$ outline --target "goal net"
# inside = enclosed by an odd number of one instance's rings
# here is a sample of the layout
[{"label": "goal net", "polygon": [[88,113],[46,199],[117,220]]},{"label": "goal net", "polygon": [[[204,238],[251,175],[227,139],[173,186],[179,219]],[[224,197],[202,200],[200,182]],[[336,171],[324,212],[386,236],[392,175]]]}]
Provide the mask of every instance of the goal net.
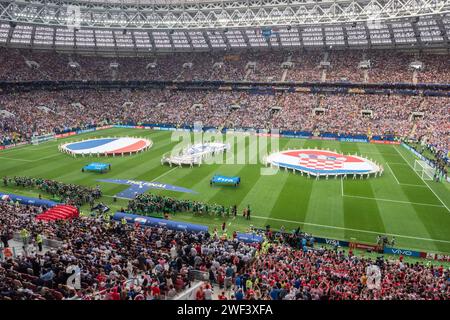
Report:
[{"label": "goal net", "polygon": [[435,173],[435,169],[426,162],[422,160],[415,160],[414,167],[414,171],[424,180],[433,180],[434,175]]},{"label": "goal net", "polygon": [[39,144],[44,142],[51,141],[55,140],[56,138],[55,134],[47,134],[45,135],[37,136],[33,136],[31,139],[31,143],[34,145],[39,145]]}]

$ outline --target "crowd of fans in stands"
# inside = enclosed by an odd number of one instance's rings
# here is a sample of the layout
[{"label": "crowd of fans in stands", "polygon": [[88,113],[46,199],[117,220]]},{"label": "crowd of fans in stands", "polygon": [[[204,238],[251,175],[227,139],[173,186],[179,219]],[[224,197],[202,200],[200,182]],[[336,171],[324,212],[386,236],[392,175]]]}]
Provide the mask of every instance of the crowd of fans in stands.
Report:
[{"label": "crowd of fans in stands", "polygon": [[61,201],[70,205],[81,206],[86,203],[93,204],[95,200],[99,199],[102,195],[101,191],[99,187],[93,188],[72,184],[68,184],[61,182],[48,179],[27,177],[18,177],[16,176],[12,178],[8,177],[3,177],[3,185],[7,186],[11,183],[15,183],[15,186],[26,188],[36,188],[45,193],[50,194],[53,198],[58,197]]},{"label": "crowd of fans in stands", "polygon": [[[102,218],[81,217],[74,220],[45,223],[35,219],[36,214],[42,210],[34,207],[19,205],[0,201],[0,234],[10,233],[26,228],[30,234],[41,233],[47,238],[58,239],[63,244],[57,248],[51,248],[41,255],[30,250],[16,258],[11,257],[0,263],[0,299],[75,299],[73,298],[118,300],[135,299],[135,300],[172,298],[190,285],[192,278],[191,270],[209,270],[212,265],[233,266],[235,271],[244,263],[248,263],[256,250],[256,246],[246,245],[235,240],[225,240],[206,233],[191,233],[177,232],[161,228],[142,228],[138,225],[125,225]],[[67,286],[67,279],[71,274],[66,272],[67,267],[77,264],[81,269],[81,289],[76,291]]]},{"label": "crowd of fans in stands", "polygon": [[[150,57],[104,57],[58,53],[45,51],[35,51],[7,48],[0,48],[0,80],[17,81],[42,80],[199,80],[298,81],[313,81],[387,83],[411,83],[415,82],[430,83],[450,83],[448,54],[436,54],[390,51],[357,51],[297,51],[293,52],[281,51],[253,51],[230,53],[187,53],[163,54]],[[419,61],[423,63],[423,70],[416,72],[409,66],[412,61]],[[370,61],[370,68],[366,71],[360,67],[360,61]],[[293,66],[288,69],[282,69],[282,63],[291,62]],[[39,67],[30,67],[28,62],[35,61]],[[329,66],[324,69],[322,62],[329,62]],[[110,67],[112,63],[117,64],[117,68]],[[255,68],[249,67],[255,63]]]},{"label": "crowd of fans in stands", "polygon": [[[208,272],[210,283],[196,293],[197,299],[211,299],[214,284],[222,291],[218,298],[242,299],[305,300],[337,299],[449,299],[449,269],[391,260],[362,258],[336,250],[316,248],[314,239],[298,230],[287,236],[276,236],[267,230],[267,240],[261,245],[247,245],[232,237],[228,238],[214,234],[176,232],[162,228],[143,228],[139,225],[126,225],[101,217],[81,217],[69,221],[43,222],[34,218],[46,208],[19,205],[0,201],[0,234],[6,247],[13,233],[26,229],[33,239],[36,234],[61,241],[61,247],[47,249],[41,253],[26,250],[19,257],[6,257],[0,264],[0,299],[81,299],[137,300],[172,298],[190,286],[193,270]],[[449,148],[449,98],[394,95],[324,95],[297,93],[280,93],[272,95],[258,95],[245,92],[223,92],[156,90],[145,91],[117,90],[113,91],[72,90],[55,92],[35,92],[3,94],[0,101],[0,146],[31,140],[31,136],[116,123],[153,123],[183,125],[201,121],[204,126],[239,128],[245,127],[359,135],[394,135],[422,140],[443,159]],[[0,81],[61,80],[185,80],[312,81],[377,83],[450,83],[450,59],[446,56],[389,52],[250,52],[238,54],[221,54],[209,53],[164,55],[152,57],[106,58],[0,48]],[[92,203],[101,196],[100,190],[29,177],[5,178],[4,184],[14,183],[18,187],[37,188],[74,205]],[[228,208],[195,202],[174,200],[153,195],[142,195],[130,203],[129,210],[142,213],[185,211],[226,213]],[[78,265],[81,269],[81,289],[75,290],[67,286],[67,266]],[[377,264],[382,276],[379,289],[369,289],[366,267]],[[408,66],[414,60],[423,61],[425,70],[415,71]],[[359,68],[359,61],[370,60],[371,68],[367,70]],[[280,66],[285,62],[292,62],[292,66],[285,70]],[[30,68],[25,61],[35,61],[39,66]],[[330,61],[330,68],[320,66],[322,61]],[[424,112],[423,117],[412,117],[413,112]],[[363,110],[371,110],[373,115],[363,116]],[[110,67],[113,62],[118,64],[118,68]],[[230,105],[240,105],[234,110]]]},{"label": "crowd of fans in stands", "polygon": [[[203,126],[214,127],[272,129],[358,135],[395,135],[399,137],[409,137],[423,140],[446,153],[449,149],[449,114],[450,98],[396,95],[332,95],[296,93],[279,93],[272,95],[252,94],[248,92],[226,92],[155,90],[146,91],[138,90],[102,91],[73,90],[58,92],[33,92],[3,95],[0,108],[13,115],[3,117],[0,123],[0,145],[30,140],[33,135],[40,135],[52,132],[58,133],[72,130],[119,123],[191,125],[195,122],[202,122]],[[239,108],[232,108],[233,105],[239,105]]]},{"label": "crowd of fans in stands", "polygon": [[[449,149],[448,128],[449,98],[394,95],[320,95],[295,93],[281,93],[274,95],[260,95],[243,92],[181,92],[169,90],[134,91],[71,90],[59,92],[46,92],[41,91],[3,95],[0,104],[0,146],[29,140],[33,135],[87,128],[108,123],[160,123],[182,125],[200,121],[206,126],[273,128],[288,130],[329,132],[336,133],[409,136],[426,139],[428,143],[445,152]],[[268,52],[210,53],[163,55],[152,57],[124,57],[116,58],[84,56],[0,48],[0,80],[16,81],[39,80],[236,80],[261,81],[343,81],[377,83],[414,82],[450,83],[450,60],[446,55],[391,52],[390,51]],[[411,61],[422,61],[425,70],[415,71],[408,66]],[[367,70],[359,68],[359,61],[370,61],[371,68]],[[413,112],[424,112],[423,118],[411,118]],[[285,70],[280,66],[285,62],[291,62],[293,67]],[[372,110],[372,117],[362,116],[362,110]],[[321,60],[330,62],[330,67],[324,69],[320,65]],[[38,62],[39,67],[30,68],[26,61]],[[312,111],[317,107],[326,109],[324,113],[316,114]],[[118,62],[119,68],[110,68],[111,62]],[[230,105],[239,105],[240,109],[231,109]],[[255,68],[247,68],[255,62]],[[195,104],[203,106],[194,108]]]},{"label": "crowd of fans in stands", "polygon": [[[395,260],[389,260],[381,257],[374,259],[355,256],[352,252],[345,253],[338,248],[328,249],[316,246],[313,238],[297,229],[291,233],[274,233],[268,228],[265,233],[266,239],[262,244],[250,245],[238,241],[236,237],[221,237],[217,234],[177,232],[162,228],[142,227],[138,224],[123,224],[100,218],[81,217],[68,221],[42,223],[34,217],[44,209],[0,201],[0,235],[7,234],[26,228],[32,234],[41,233],[47,238],[61,240],[61,246],[57,248],[48,248],[42,254],[29,250],[17,257],[7,257],[0,264],[0,299],[94,299],[125,300],[170,299],[189,287],[193,279],[193,270],[209,273],[209,281],[196,292],[196,300],[213,299],[215,289],[217,299],[251,300],[255,299],[278,300],[405,299],[448,299],[450,292],[449,281],[450,277],[449,270],[444,268],[404,262],[402,258]],[[80,266],[81,289],[72,288],[66,283],[70,274],[65,270],[72,265]],[[367,266],[377,265],[382,274],[377,288],[371,288],[368,284],[372,281],[367,273]]]}]

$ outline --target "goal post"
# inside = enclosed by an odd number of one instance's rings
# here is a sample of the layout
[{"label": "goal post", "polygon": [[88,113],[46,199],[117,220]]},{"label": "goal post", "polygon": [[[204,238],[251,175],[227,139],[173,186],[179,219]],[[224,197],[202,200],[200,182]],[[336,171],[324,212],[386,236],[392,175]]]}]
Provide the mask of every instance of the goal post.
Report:
[{"label": "goal post", "polygon": [[423,180],[427,180],[429,181],[433,180],[434,175],[435,173],[435,169],[426,162],[422,160],[415,160],[414,165],[414,170]]},{"label": "goal post", "polygon": [[55,134],[44,134],[46,135],[36,136],[32,136],[31,140],[31,144],[34,145],[38,145],[44,142],[56,140],[56,138]]}]

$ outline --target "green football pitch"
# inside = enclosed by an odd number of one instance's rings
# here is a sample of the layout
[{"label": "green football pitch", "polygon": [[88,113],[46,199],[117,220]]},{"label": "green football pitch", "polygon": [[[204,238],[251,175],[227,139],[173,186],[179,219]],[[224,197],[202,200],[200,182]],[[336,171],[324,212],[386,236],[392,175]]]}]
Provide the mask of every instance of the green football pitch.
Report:
[{"label": "green football pitch", "polygon": [[[245,230],[251,225],[261,227],[268,225],[276,229],[282,226],[289,230],[299,227],[304,231],[323,237],[345,240],[356,239],[361,242],[375,243],[378,234],[386,234],[397,238],[397,247],[437,252],[450,253],[450,184],[422,180],[412,169],[415,158],[409,151],[400,146],[297,139],[279,139],[279,149],[312,148],[336,150],[345,154],[356,153],[381,163],[384,167],[384,176],[361,180],[322,179],[316,180],[290,172],[280,171],[274,175],[261,175],[262,164],[245,164],[237,165],[215,164],[191,168],[170,167],[161,165],[161,155],[170,152],[177,142],[171,142],[171,132],[133,129],[121,129],[115,128],[95,132],[34,146],[26,146],[0,151],[0,176],[28,176],[48,178],[70,183],[93,186],[100,185],[104,195],[101,201],[111,206],[113,212],[127,206],[127,201],[120,199],[114,203],[112,197],[128,186],[97,182],[97,179],[131,179],[166,183],[191,189],[199,193],[195,194],[153,190],[149,191],[174,197],[227,205],[237,204],[240,212],[249,204],[252,209],[251,221],[244,220],[241,214],[234,218],[225,218],[214,216],[195,216],[189,213],[177,213],[172,219],[218,227],[226,220],[229,230]],[[59,152],[57,146],[62,142],[108,136],[139,136],[151,139],[153,143],[151,150],[131,156],[103,158],[73,157]],[[241,184],[238,188],[223,186],[210,187],[209,179],[215,174],[241,176]],[[81,172],[81,168],[89,162],[110,162],[113,170],[104,174]],[[0,185],[0,191],[35,196],[38,191]]]}]

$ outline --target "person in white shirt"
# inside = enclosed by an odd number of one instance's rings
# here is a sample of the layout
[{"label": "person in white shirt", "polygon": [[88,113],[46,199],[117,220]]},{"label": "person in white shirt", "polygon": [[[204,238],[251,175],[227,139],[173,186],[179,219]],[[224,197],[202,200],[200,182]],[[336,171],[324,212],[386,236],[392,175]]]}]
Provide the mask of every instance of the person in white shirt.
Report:
[{"label": "person in white shirt", "polygon": [[204,291],[203,291],[205,299],[206,300],[212,300],[213,291],[210,285],[211,284],[207,284],[205,287]]}]

